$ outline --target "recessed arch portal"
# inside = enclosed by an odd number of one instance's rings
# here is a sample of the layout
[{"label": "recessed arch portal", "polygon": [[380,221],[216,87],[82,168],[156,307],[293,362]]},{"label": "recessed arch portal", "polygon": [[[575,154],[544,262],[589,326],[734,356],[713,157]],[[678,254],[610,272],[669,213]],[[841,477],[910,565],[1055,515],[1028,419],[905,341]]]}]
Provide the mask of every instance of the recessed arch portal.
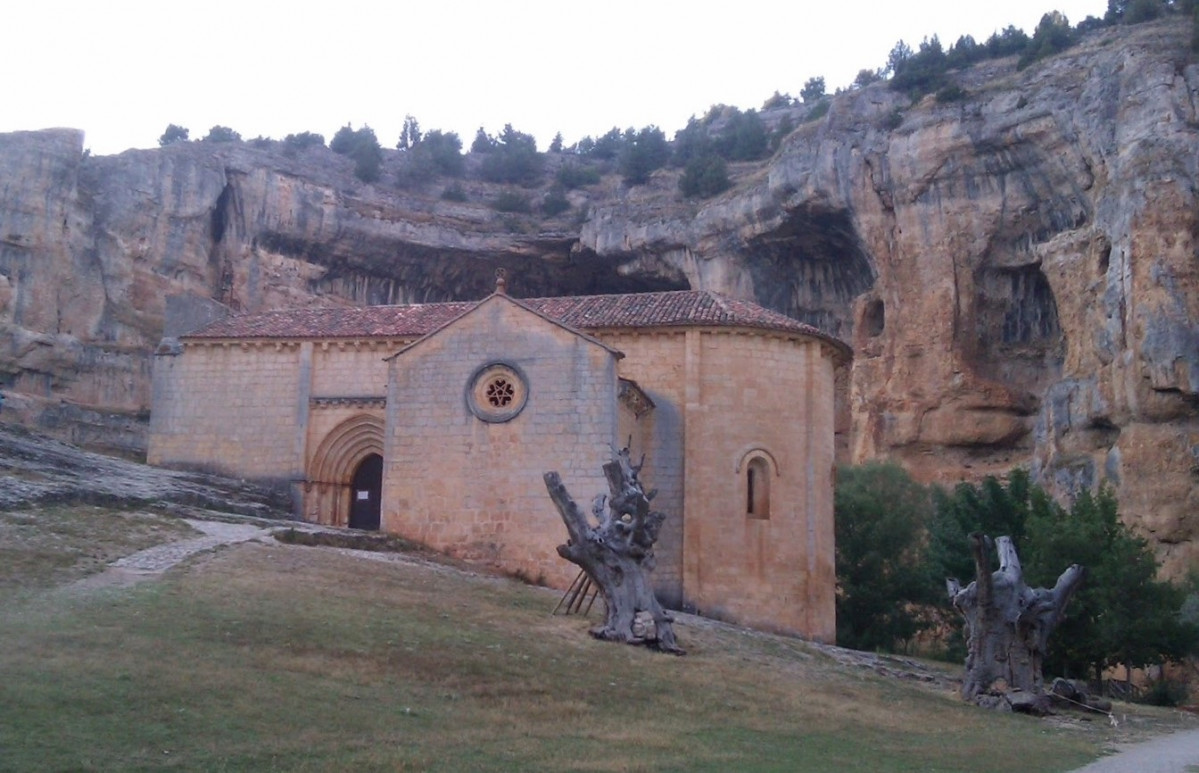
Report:
[{"label": "recessed arch portal", "polygon": [[373,515],[360,513],[354,508],[361,491],[378,491],[381,483],[384,430],[382,418],[359,413],[338,425],[323,438],[312,455],[307,474],[308,494],[310,501],[305,507],[306,516],[309,520],[336,525],[375,529],[379,528],[378,515],[378,493],[374,494]]}]

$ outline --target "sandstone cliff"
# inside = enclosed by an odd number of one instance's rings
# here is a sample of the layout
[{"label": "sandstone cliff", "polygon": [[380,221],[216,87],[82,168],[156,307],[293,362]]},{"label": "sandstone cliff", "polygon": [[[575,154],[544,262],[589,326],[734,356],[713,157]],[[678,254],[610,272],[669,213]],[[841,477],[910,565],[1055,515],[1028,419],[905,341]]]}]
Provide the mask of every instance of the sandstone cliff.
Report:
[{"label": "sandstone cliff", "polygon": [[60,130],[0,135],[0,382],[19,416],[77,441],[137,455],[143,448],[152,352],[162,334],[166,295],[187,292],[249,310],[302,304],[414,302],[483,296],[498,265],[510,269],[512,293],[523,296],[693,287],[750,297],[846,338],[857,353],[847,381],[841,440],[849,459],[896,458],[924,479],[950,482],[1029,464],[1039,480],[1061,495],[1106,479],[1118,487],[1123,512],[1154,540],[1171,574],[1199,563],[1199,66],[1188,59],[1186,33],[1164,24],[1095,32],[1072,51],[1019,72],[1011,60],[992,61],[956,75],[968,98],[946,105],[929,98],[914,106],[881,84],[836,97],[826,118],[800,125],[770,161],[737,167],[734,189],[705,203],[680,200],[674,171],[659,171],[648,185],[626,190],[614,179],[572,195],[575,207],[555,220],[497,214],[486,206],[487,186],[467,182],[467,203],[443,202],[437,189],[407,192],[355,182],[347,160],[317,148],[289,157],[277,146],[192,143],[107,157],[85,155],[80,131]]}]

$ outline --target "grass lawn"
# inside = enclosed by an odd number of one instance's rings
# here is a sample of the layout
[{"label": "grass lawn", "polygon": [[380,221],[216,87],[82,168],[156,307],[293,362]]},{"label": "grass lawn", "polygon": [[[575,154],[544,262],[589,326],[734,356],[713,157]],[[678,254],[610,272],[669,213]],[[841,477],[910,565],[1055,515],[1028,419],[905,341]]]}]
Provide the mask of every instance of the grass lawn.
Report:
[{"label": "grass lawn", "polygon": [[250,542],[193,560],[157,580],[129,587],[82,589],[53,585],[0,596],[0,770],[440,770],[921,771],[1063,771],[1092,759],[1107,740],[1106,722],[1053,722],[969,709],[951,695],[844,665],[797,640],[746,634],[726,627],[678,625],[680,642],[690,654],[679,658],[592,640],[580,618],[551,617],[557,595],[514,582],[410,563],[365,558],[325,548]]}]

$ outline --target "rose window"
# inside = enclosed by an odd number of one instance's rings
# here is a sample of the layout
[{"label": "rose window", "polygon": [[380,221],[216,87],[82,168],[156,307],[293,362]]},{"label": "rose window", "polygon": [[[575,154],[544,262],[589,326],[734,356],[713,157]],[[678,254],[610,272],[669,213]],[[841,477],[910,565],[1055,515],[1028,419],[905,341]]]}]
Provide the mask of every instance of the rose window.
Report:
[{"label": "rose window", "polygon": [[506,408],[511,404],[515,396],[516,391],[512,383],[507,379],[503,377],[497,377],[487,384],[485,392],[488,403],[495,408]]},{"label": "rose window", "polygon": [[522,412],[528,397],[528,384],[523,374],[515,365],[499,362],[494,362],[478,368],[472,376],[466,390],[467,406],[477,419],[490,423],[500,423],[510,421]]}]

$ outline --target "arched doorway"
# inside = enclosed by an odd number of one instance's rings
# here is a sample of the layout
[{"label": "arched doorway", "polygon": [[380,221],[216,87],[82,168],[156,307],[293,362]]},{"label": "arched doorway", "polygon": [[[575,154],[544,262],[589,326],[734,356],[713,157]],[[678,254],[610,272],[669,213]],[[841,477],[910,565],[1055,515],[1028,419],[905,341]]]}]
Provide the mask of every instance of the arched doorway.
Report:
[{"label": "arched doorway", "polygon": [[[380,529],[380,516],[383,439],[383,422],[381,417],[360,413],[340,423],[321,440],[309,462],[304,509],[306,519],[318,523],[359,528]],[[368,491],[367,502],[373,502],[373,516],[360,502],[357,491]],[[352,517],[357,509],[363,510],[363,515]],[[370,474],[372,464],[375,472]]]},{"label": "arched doorway", "polygon": [[380,529],[381,495],[383,460],[379,454],[369,454],[358,466],[354,474],[351,489],[351,504],[349,522],[349,528],[376,530]]}]

